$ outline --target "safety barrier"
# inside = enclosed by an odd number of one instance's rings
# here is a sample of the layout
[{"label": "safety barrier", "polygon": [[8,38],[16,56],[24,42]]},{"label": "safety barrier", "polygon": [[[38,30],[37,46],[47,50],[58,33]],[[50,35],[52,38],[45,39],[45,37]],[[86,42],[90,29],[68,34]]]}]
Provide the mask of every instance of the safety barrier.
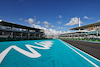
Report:
[{"label": "safety barrier", "polygon": [[59,39],[66,40],[78,40],[89,41],[100,41],[100,39],[77,39],[65,38],[61,38]]},{"label": "safety barrier", "polygon": [[35,40],[46,39],[44,38],[0,38],[0,42],[7,41],[16,41],[29,40]]}]

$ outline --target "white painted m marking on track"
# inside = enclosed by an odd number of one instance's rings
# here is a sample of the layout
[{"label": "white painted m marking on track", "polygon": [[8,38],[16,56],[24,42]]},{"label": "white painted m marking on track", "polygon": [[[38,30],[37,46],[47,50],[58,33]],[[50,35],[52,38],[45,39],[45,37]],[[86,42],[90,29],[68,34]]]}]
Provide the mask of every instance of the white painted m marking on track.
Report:
[{"label": "white painted m marking on track", "polygon": [[61,41],[63,43],[72,50],[83,58],[96,67],[100,67],[94,63],[84,56],[75,50],[69,46],[64,42],[62,40],[58,40]]},{"label": "white painted m marking on track", "polygon": [[[28,52],[28,51],[24,50],[16,46],[16,45],[13,45],[9,47],[6,49],[4,51],[0,53],[0,63],[1,63],[7,54],[12,48],[19,52],[22,54],[28,57],[30,57],[30,58],[37,58],[41,56],[42,55],[35,50],[33,48],[37,48],[37,49],[50,49],[51,46],[52,46],[53,43],[52,43],[52,41],[43,41],[43,42],[39,42],[38,44],[36,41],[35,44],[42,46],[43,47],[33,46],[33,45],[29,45],[29,44],[24,45],[32,52]],[[34,47],[32,48],[32,47]]]}]

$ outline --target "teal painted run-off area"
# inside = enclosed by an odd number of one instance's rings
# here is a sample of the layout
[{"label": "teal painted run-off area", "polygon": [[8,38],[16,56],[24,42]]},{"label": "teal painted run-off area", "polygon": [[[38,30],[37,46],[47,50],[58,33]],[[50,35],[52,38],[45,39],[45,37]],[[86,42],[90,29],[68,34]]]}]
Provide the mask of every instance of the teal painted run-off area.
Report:
[{"label": "teal painted run-off area", "polygon": [[0,42],[0,67],[99,67],[100,65],[100,60],[97,59],[91,56],[76,48],[65,42],[61,40],[55,39],[49,39],[45,40],[34,40],[18,41],[12,41],[4,42]]}]

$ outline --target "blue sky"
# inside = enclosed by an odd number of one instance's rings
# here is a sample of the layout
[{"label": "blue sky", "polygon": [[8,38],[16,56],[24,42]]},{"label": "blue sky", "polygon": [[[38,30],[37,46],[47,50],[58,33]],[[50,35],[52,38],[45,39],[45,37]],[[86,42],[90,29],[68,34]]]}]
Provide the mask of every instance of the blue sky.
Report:
[{"label": "blue sky", "polygon": [[[46,30],[47,34],[54,34],[63,33],[64,31],[66,32],[70,31],[71,32],[73,31],[69,30],[71,28],[78,27],[78,23],[79,19],[80,16],[80,21],[83,23],[80,25],[85,25],[93,23],[100,21],[100,0],[0,0],[0,19],[14,23],[15,23],[28,26],[33,26],[37,28],[41,28]],[[36,16],[36,20],[35,22],[34,16]]]}]

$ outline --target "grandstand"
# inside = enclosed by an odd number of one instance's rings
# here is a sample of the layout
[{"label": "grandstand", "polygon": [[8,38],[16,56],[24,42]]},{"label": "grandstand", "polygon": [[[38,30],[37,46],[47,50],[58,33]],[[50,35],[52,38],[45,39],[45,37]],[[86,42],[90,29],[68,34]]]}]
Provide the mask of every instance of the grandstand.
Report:
[{"label": "grandstand", "polygon": [[89,39],[93,39],[97,38],[100,39],[100,22],[95,23],[91,24],[78,27],[70,29],[71,30],[79,30],[78,32],[68,33],[62,34],[58,37],[63,38],[76,38],[83,39],[88,38]]},{"label": "grandstand", "polygon": [[79,39],[77,38],[81,39],[86,38],[88,36],[87,32],[72,32],[72,33],[60,34],[60,36],[58,37],[63,38],[72,38]]},{"label": "grandstand", "polygon": [[35,28],[22,25],[17,24],[4,21],[0,20],[0,40],[4,39],[3,40],[7,39],[5,40],[9,39],[13,40],[14,39],[19,39],[17,40],[22,39],[40,39],[45,38],[44,30],[43,29],[39,29]]}]

